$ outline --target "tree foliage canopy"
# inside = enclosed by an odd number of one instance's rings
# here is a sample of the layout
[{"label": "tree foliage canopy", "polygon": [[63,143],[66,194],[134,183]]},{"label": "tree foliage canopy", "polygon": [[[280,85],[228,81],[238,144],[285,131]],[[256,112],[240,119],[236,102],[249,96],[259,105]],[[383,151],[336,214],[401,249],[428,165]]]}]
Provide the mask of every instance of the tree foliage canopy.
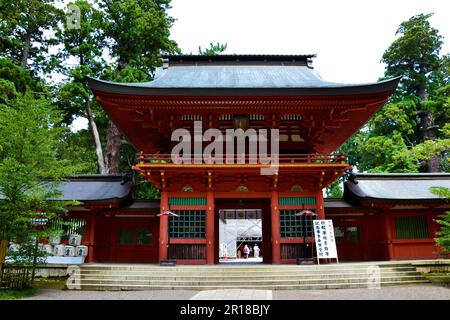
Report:
[{"label": "tree foliage canopy", "polygon": [[[439,245],[442,250],[442,256],[447,257],[450,253],[450,210],[443,215],[440,216],[436,221],[441,227],[440,231],[436,233],[439,237],[435,238],[436,243]],[[442,187],[432,187],[431,192],[445,199],[450,200],[450,189]]]},{"label": "tree foliage canopy", "polygon": [[367,124],[364,128],[342,146],[341,150],[349,156],[349,160],[352,165],[356,165],[359,171],[378,172],[425,172],[446,171],[450,169],[448,165],[448,155],[449,149],[447,127],[450,119],[449,82],[450,77],[449,56],[440,54],[443,39],[438,30],[432,27],[429,21],[432,14],[419,14],[401,23],[396,33],[398,37],[383,54],[382,60],[386,65],[384,79],[402,75],[399,87],[390,100]]},{"label": "tree foliage canopy", "polygon": [[47,33],[58,27],[58,23],[62,21],[64,16],[62,11],[55,6],[55,0],[0,0],[0,52],[7,57],[8,57],[22,67],[32,69],[35,71],[48,71],[52,64],[46,57],[49,47],[58,44],[54,37]]},{"label": "tree foliage canopy", "polygon": [[0,239],[26,238],[33,221],[38,217],[50,219],[59,214],[65,212],[64,208],[67,202],[50,200],[59,197],[58,184],[69,176],[80,170],[80,164],[73,164],[71,159],[62,159],[59,155],[60,146],[65,128],[58,125],[60,121],[60,114],[45,100],[38,100],[18,99],[7,105],[0,105]]}]

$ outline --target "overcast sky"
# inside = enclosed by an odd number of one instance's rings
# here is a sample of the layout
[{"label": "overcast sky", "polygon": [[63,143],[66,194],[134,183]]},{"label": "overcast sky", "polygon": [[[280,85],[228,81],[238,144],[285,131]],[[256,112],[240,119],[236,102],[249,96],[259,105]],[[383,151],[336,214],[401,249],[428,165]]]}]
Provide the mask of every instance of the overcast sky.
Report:
[{"label": "overcast sky", "polygon": [[197,54],[199,45],[208,46],[210,42],[227,43],[228,47],[225,53],[269,54],[318,54],[313,64],[325,80],[341,82],[373,82],[383,75],[384,67],[380,62],[383,53],[395,38],[395,33],[400,23],[419,13],[435,13],[430,20],[433,26],[446,38],[442,53],[450,52],[450,0],[334,0],[205,0],[172,0],[172,9],[168,12],[176,21],[171,31],[171,38],[177,42],[184,53],[192,53]]},{"label": "overcast sky", "polygon": [[[168,12],[176,20],[171,30],[171,38],[177,42],[184,53],[198,54],[198,46],[207,47],[210,42],[227,43],[228,47],[224,53],[231,54],[239,53],[252,54],[318,54],[313,64],[324,80],[350,83],[373,82],[383,75],[384,67],[380,62],[383,53],[395,38],[395,33],[400,23],[419,13],[435,13],[430,20],[433,26],[439,30],[444,39],[443,53],[450,53],[450,1],[444,0],[309,0],[172,0],[172,9]],[[80,118],[73,123],[74,130],[87,127],[86,119]]]}]

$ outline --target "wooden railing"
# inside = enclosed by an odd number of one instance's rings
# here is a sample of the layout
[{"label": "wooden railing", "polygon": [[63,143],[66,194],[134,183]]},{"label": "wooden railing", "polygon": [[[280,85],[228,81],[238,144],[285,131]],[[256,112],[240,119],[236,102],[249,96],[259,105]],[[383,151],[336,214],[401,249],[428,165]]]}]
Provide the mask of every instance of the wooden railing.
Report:
[{"label": "wooden railing", "polygon": [[[332,155],[310,154],[280,154],[278,158],[279,163],[314,164],[327,164],[346,163],[347,159],[344,155]],[[232,157],[225,155],[219,156],[215,156],[211,158],[200,158],[202,164],[214,163],[213,162],[215,158],[222,158],[223,163],[232,165],[235,164],[242,164],[242,160],[244,160],[244,164],[254,163],[255,164],[261,163],[261,158],[257,155],[247,155],[247,154],[242,157],[235,155]],[[173,163],[171,154],[144,154],[142,153],[137,155],[138,164],[169,164]],[[194,163],[195,157],[192,153],[190,159],[192,164]]]}]

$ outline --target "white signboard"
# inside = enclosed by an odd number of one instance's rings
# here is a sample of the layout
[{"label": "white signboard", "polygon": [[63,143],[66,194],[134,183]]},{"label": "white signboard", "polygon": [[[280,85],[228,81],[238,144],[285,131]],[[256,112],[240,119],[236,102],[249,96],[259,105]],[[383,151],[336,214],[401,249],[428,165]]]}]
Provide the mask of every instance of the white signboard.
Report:
[{"label": "white signboard", "polygon": [[314,229],[316,249],[317,255],[317,259],[327,259],[329,258],[338,259],[333,225],[332,220],[314,220]]}]

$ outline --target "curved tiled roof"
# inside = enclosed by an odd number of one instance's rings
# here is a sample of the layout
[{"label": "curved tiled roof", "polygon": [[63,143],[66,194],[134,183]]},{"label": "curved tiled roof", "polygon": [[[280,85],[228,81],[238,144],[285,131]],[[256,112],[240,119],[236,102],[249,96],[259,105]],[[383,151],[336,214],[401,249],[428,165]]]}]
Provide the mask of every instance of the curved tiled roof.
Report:
[{"label": "curved tiled roof", "polygon": [[[71,177],[57,186],[57,189],[61,192],[61,196],[50,200],[73,201],[78,201],[85,202],[114,200],[119,201],[127,197],[130,193],[134,183],[125,179],[124,175],[118,174],[103,175],[97,174],[91,175],[79,175]],[[4,198],[0,192],[0,199],[4,199]]]},{"label": "curved tiled roof", "polygon": [[126,197],[130,194],[132,186],[132,181],[126,181],[122,175],[80,175],[72,177],[69,181],[63,182],[58,188],[63,194],[55,200],[63,200],[68,201],[72,200],[81,201],[95,201],[116,200],[120,200]]},{"label": "curved tiled roof", "polygon": [[443,187],[450,188],[450,174],[440,173],[405,173],[401,174],[357,174],[351,179],[345,183],[345,191],[356,197],[361,199],[365,198],[393,200],[439,200],[440,196],[433,194],[430,190],[431,187]]},{"label": "curved tiled roof", "polygon": [[90,87],[95,91],[110,93],[140,95],[234,95],[238,96],[253,95],[271,96],[276,95],[317,95],[360,94],[393,91],[397,86],[399,78],[374,83],[358,84],[335,83],[322,80],[319,74],[311,67],[310,60],[315,55],[293,56],[271,55],[219,55],[217,56],[168,56],[175,62],[165,67],[156,68],[154,81],[139,83],[124,83],[105,81],[91,78],[87,78]]}]

